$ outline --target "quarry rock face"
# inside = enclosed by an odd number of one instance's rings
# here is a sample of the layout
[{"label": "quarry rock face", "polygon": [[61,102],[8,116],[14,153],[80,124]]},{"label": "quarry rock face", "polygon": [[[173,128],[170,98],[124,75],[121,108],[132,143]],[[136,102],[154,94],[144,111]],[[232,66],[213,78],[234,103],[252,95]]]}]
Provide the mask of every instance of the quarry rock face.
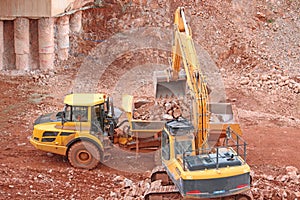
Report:
[{"label": "quarry rock face", "polygon": [[[55,19],[19,19],[15,22],[7,19],[0,20],[0,123],[1,146],[0,163],[0,199],[118,199],[143,199],[143,193],[150,186],[149,171],[142,173],[136,173],[135,169],[143,167],[140,161],[151,162],[152,156],[141,157],[135,156],[125,158],[114,154],[110,161],[120,169],[125,169],[129,160],[135,163],[130,170],[124,171],[115,169],[102,163],[95,169],[90,171],[72,168],[63,156],[35,150],[28,142],[33,129],[33,123],[39,115],[63,110],[62,98],[73,90],[78,73],[84,63],[92,64],[98,85],[93,88],[95,92],[102,92],[109,95],[120,92],[115,90],[121,77],[146,63],[169,66],[168,60],[171,56],[171,52],[149,49],[141,49],[124,53],[108,64],[102,74],[96,68],[101,61],[97,58],[107,52],[110,56],[115,49],[97,47],[101,45],[118,49],[127,45],[132,49],[131,43],[125,41],[123,46],[106,45],[115,34],[134,29],[141,30],[142,27],[160,27],[172,36],[173,13],[178,6],[184,6],[196,43],[204,49],[207,54],[198,54],[203,63],[203,69],[212,67],[204,57],[208,55],[214,61],[223,80],[223,84],[226,95],[225,100],[233,105],[238,113],[237,117],[243,131],[243,137],[247,142],[247,161],[253,172],[253,180],[251,188],[254,199],[284,199],[291,200],[300,199],[299,148],[298,144],[300,119],[299,106],[300,77],[299,72],[300,45],[299,36],[299,1],[293,1],[216,1],[117,0],[105,2],[104,7],[77,12],[69,16],[69,37],[67,37],[68,16],[61,20]],[[124,91],[137,97],[146,96],[136,100],[148,103],[136,106],[133,114],[135,119],[149,120],[162,119],[170,120],[189,113],[190,106],[172,99],[155,101],[153,95],[149,95],[153,87],[141,81],[142,73],[138,77],[131,80],[132,84],[136,84],[136,91],[129,91],[129,83],[121,84]],[[164,38],[156,31],[157,41],[162,42]],[[28,47],[28,20],[29,22],[29,52]],[[19,69],[25,69],[26,73],[19,73]],[[81,84],[79,88],[86,88],[87,84]],[[147,65],[148,72],[153,70]],[[148,31],[139,34],[150,34]],[[117,102],[115,106],[122,107]],[[18,31],[14,32],[14,25]]]}]

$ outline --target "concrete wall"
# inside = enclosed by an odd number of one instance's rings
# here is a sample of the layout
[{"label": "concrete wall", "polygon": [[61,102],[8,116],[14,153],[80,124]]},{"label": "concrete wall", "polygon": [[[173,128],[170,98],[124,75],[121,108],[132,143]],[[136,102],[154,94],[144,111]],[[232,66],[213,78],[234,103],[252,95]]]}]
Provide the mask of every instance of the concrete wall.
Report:
[{"label": "concrete wall", "polygon": [[16,17],[20,16],[33,17],[46,17],[51,16],[51,0],[1,0],[0,3],[0,16],[3,17]]},{"label": "concrete wall", "polygon": [[63,13],[67,10],[67,11],[79,8],[87,4],[87,3],[94,2],[94,0],[0,0],[0,18],[23,17],[35,18],[46,17],[53,17]]},{"label": "concrete wall", "polygon": [[55,59],[62,60],[67,60],[69,56],[70,39],[69,41],[70,33],[79,33],[82,28],[82,10],[77,10],[89,3],[94,2],[94,0],[0,0],[0,70],[14,70],[25,71],[38,69],[45,70],[51,70],[55,68],[54,63]]}]

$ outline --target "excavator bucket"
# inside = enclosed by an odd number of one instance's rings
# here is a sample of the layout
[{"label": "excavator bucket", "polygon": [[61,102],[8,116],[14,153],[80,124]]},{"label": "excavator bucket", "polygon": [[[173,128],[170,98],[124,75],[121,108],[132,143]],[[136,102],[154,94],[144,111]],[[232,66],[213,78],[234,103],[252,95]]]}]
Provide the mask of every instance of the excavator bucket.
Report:
[{"label": "excavator bucket", "polygon": [[186,75],[184,72],[180,72],[177,80],[172,80],[172,77],[165,71],[155,71],[154,73],[154,77],[155,97],[157,98],[161,98],[170,97],[177,96],[175,97],[184,96],[186,93]]}]

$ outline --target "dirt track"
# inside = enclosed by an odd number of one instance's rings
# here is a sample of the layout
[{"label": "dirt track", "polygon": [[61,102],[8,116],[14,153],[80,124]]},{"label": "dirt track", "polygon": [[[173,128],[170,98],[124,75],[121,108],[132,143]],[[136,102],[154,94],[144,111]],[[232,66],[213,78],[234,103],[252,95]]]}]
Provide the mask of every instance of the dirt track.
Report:
[{"label": "dirt track", "polygon": [[[300,6],[295,2],[291,5],[282,3],[282,7],[271,1],[268,5],[258,2],[248,8],[256,9],[248,13],[242,5],[233,7],[240,4],[229,1],[212,3],[203,1],[195,7],[195,3],[186,3],[188,15],[192,13],[191,24],[197,42],[206,49],[221,71],[224,80],[226,92],[226,100],[236,106],[245,138],[248,143],[248,162],[255,174],[254,182],[262,184],[254,189],[256,199],[295,199],[300,190],[298,184],[288,180],[280,181],[275,178],[286,175],[286,166],[293,166],[300,169],[300,156],[298,152],[300,128],[300,109],[299,94],[296,90],[300,82],[299,71],[299,36],[285,32],[287,28],[299,30],[299,12]],[[106,199],[114,199],[119,197],[116,193],[121,193],[119,199],[124,196],[127,191],[122,184],[125,177],[136,183],[147,178],[147,173],[140,174],[118,171],[102,165],[92,171],[81,170],[72,168],[61,156],[53,155],[35,150],[28,142],[28,138],[31,134],[33,121],[41,114],[56,111],[62,108],[63,96],[72,90],[73,81],[77,74],[79,66],[90,50],[99,44],[95,41],[106,39],[115,33],[132,27],[147,26],[170,26],[172,20],[171,16],[174,10],[181,3],[166,3],[162,1],[142,4],[138,1],[132,3],[138,7],[131,7],[127,4],[118,4],[119,0],[113,4],[106,4],[104,8],[91,10],[85,13],[85,22],[84,33],[79,36],[72,36],[74,41],[78,41],[78,46],[72,46],[73,55],[68,62],[58,63],[57,71],[44,74],[36,71],[26,75],[13,75],[14,72],[4,72],[0,76],[0,105],[1,109],[0,118],[1,125],[0,132],[1,136],[0,143],[1,148],[0,161],[0,199],[5,199],[9,197],[15,199],[49,198],[70,199],[95,199],[100,196]],[[118,75],[120,66],[126,65],[130,67],[141,63],[135,59],[149,56],[149,60],[165,64],[165,58],[152,56],[147,51],[136,56],[132,54],[122,55],[108,68]],[[107,82],[100,82],[97,91],[102,92],[109,92],[118,78],[105,76]],[[292,52],[287,52],[281,48],[274,49],[272,45],[277,45],[281,33],[283,40]],[[286,76],[296,83],[289,88],[289,84],[280,85],[280,81]],[[269,84],[262,78],[262,74],[270,75],[270,81],[276,81]],[[242,12],[242,18],[231,17]],[[93,41],[85,39],[93,34]],[[91,15],[100,15],[104,17],[92,18]],[[274,19],[275,23],[269,23],[267,19]],[[99,22],[104,26],[98,27]],[[249,81],[240,82],[245,79]],[[281,50],[285,53],[280,54]],[[271,55],[266,57],[262,55]]]}]

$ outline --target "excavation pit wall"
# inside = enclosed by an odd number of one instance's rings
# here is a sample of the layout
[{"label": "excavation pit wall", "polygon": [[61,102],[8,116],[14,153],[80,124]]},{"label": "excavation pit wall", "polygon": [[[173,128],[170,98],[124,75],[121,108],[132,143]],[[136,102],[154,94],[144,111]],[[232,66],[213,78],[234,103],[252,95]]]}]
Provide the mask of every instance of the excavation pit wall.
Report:
[{"label": "excavation pit wall", "polygon": [[67,60],[69,56],[70,39],[69,41],[70,34],[78,34],[82,28],[82,11],[78,11],[70,15],[66,15],[58,17],[36,18],[34,19],[22,17],[0,19],[0,70],[10,70],[27,71],[39,69],[45,71],[54,69],[55,60]]}]

